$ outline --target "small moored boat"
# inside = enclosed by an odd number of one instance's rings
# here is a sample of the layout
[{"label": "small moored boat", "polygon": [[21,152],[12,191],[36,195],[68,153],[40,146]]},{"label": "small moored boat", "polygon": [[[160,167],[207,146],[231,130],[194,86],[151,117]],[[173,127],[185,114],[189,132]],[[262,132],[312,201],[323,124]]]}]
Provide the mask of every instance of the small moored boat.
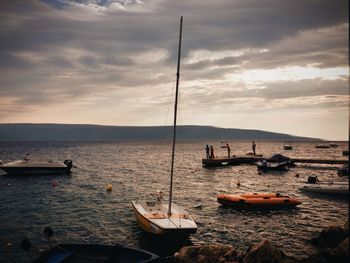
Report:
[{"label": "small moored boat", "polygon": [[258,170],[261,171],[265,172],[268,171],[285,171],[289,169],[289,162],[269,162],[265,160],[263,160],[256,163],[257,167]]},{"label": "small moored boat", "polygon": [[283,148],[285,149],[283,150],[292,150],[293,148],[293,146],[289,144],[284,144]]},{"label": "small moored boat", "polygon": [[154,254],[144,250],[118,245],[114,246],[110,245],[80,244],[61,244],[45,252],[37,259],[32,262],[35,263],[47,263],[51,262],[60,263],[69,263],[96,262],[105,263],[135,262],[146,263],[155,262],[160,258]]},{"label": "small moored boat", "polygon": [[301,204],[302,202],[294,198],[292,198],[286,195],[282,195],[279,193],[253,193],[251,194],[241,194],[237,195],[225,194],[221,194],[217,196],[217,200],[220,204],[224,205],[237,207],[244,208],[263,208],[286,207],[292,207]]},{"label": "small moored boat", "polygon": [[4,171],[7,175],[33,175],[56,174],[66,174],[70,173],[73,164],[71,160],[65,160],[63,163],[51,160],[34,158],[33,159],[25,158],[26,159],[8,162],[0,165],[0,169]]},{"label": "small moored boat", "polygon": [[330,146],[325,144],[317,144],[316,143],[315,148],[325,149],[330,148]]},{"label": "small moored boat", "polygon": [[176,87],[175,98],[174,116],[172,153],[171,158],[170,181],[169,198],[168,202],[162,201],[162,194],[155,198],[157,200],[149,201],[132,201],[132,205],[136,219],[141,229],[149,233],[159,236],[174,236],[179,237],[186,236],[197,231],[197,226],[194,220],[189,213],[172,201],[174,168],[176,139],[177,107],[178,99],[179,79],[181,46],[182,30],[182,25],[183,17],[181,17],[180,24],[179,50],[178,53],[178,63]]},{"label": "small moored boat", "polygon": [[348,195],[349,193],[349,182],[347,181],[328,181],[320,182],[316,176],[311,176],[308,178],[308,182],[303,185],[303,186],[299,188],[299,190],[304,192],[319,193],[323,194],[340,195]]}]

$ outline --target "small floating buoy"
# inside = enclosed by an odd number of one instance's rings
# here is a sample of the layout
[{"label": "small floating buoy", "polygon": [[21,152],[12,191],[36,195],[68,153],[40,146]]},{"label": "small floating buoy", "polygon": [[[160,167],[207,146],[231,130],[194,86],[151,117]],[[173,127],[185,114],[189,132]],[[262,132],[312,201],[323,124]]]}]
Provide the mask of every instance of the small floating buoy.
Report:
[{"label": "small floating buoy", "polygon": [[237,182],[237,187],[239,188],[241,184],[239,180]]},{"label": "small floating buoy", "polygon": [[12,242],[11,244],[10,242],[6,244],[6,247],[11,247],[12,246]]},{"label": "small floating buoy", "polygon": [[299,174],[298,173],[294,176],[297,178],[299,178]]},{"label": "small floating buoy", "polygon": [[108,184],[106,187],[107,192],[108,191],[112,191],[112,187],[113,188],[111,184]]},{"label": "small floating buoy", "polygon": [[45,231],[43,232],[45,237],[49,240],[51,236],[53,236],[54,233],[52,228],[51,227],[47,227],[43,230]]},{"label": "small floating buoy", "polygon": [[31,247],[31,241],[27,238],[26,238],[22,240],[20,244],[21,248],[25,251],[29,251],[29,250]]}]

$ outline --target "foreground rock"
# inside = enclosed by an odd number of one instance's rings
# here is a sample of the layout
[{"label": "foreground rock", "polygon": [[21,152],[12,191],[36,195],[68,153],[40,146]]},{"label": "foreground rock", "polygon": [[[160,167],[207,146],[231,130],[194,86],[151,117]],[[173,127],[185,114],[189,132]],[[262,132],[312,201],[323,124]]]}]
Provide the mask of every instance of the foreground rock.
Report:
[{"label": "foreground rock", "polygon": [[193,263],[225,263],[223,262],[232,263],[236,262],[243,263],[297,263],[318,263],[349,262],[349,225],[348,221],[343,227],[339,226],[330,226],[322,230],[318,236],[318,237],[312,239],[312,243],[318,247],[319,252],[306,258],[301,260],[297,260],[286,255],[282,250],[278,248],[269,241],[265,240],[258,244],[251,246],[245,254],[242,253],[230,245],[217,245],[219,244],[196,246],[189,246],[181,248],[175,255],[164,262]]},{"label": "foreground rock", "polygon": [[289,257],[281,250],[272,245],[269,240],[265,240],[260,243],[256,245],[251,247],[248,251],[248,252],[243,259],[243,263],[263,263],[267,262],[272,263],[289,263],[296,262],[293,258]]},{"label": "foreground rock", "polygon": [[236,262],[240,262],[241,253],[234,248],[233,246],[229,245],[222,245],[212,244],[214,245],[192,246],[188,246],[181,248],[179,252],[175,254],[175,262],[184,263],[216,263],[214,262],[220,263],[229,262],[231,263]]},{"label": "foreground rock", "polygon": [[344,228],[343,228],[339,226],[330,226],[322,230],[318,237],[317,237],[311,240],[315,245],[320,246],[326,248],[335,248],[339,243],[345,239],[347,235]]}]

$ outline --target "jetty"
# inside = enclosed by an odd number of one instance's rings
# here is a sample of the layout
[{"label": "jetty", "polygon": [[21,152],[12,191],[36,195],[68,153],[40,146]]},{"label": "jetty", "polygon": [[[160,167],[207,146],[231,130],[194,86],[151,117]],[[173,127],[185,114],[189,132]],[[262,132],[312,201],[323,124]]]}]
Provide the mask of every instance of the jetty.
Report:
[{"label": "jetty", "polygon": [[[249,164],[253,164],[264,159],[268,161],[275,161],[271,159],[263,157],[262,155],[243,155],[239,156],[236,156],[221,158],[202,159],[202,165],[206,167],[213,167],[231,165]],[[347,159],[331,159],[309,158],[296,158],[292,157],[290,158],[288,157],[290,162],[293,163],[305,163],[328,164],[346,164],[350,161]]]}]

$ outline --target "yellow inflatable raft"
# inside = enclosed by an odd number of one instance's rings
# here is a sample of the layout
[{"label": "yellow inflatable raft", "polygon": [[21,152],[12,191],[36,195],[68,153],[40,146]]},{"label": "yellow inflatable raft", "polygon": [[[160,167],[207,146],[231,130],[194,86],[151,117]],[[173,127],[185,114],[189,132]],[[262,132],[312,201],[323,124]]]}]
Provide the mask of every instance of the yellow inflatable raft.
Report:
[{"label": "yellow inflatable raft", "polygon": [[224,205],[240,207],[248,208],[250,207],[259,208],[266,207],[264,208],[283,207],[289,207],[298,205],[302,203],[302,202],[294,198],[284,195],[277,193],[253,193],[251,194],[243,194],[235,195],[225,194],[221,194],[217,196],[217,200],[220,204]]}]

